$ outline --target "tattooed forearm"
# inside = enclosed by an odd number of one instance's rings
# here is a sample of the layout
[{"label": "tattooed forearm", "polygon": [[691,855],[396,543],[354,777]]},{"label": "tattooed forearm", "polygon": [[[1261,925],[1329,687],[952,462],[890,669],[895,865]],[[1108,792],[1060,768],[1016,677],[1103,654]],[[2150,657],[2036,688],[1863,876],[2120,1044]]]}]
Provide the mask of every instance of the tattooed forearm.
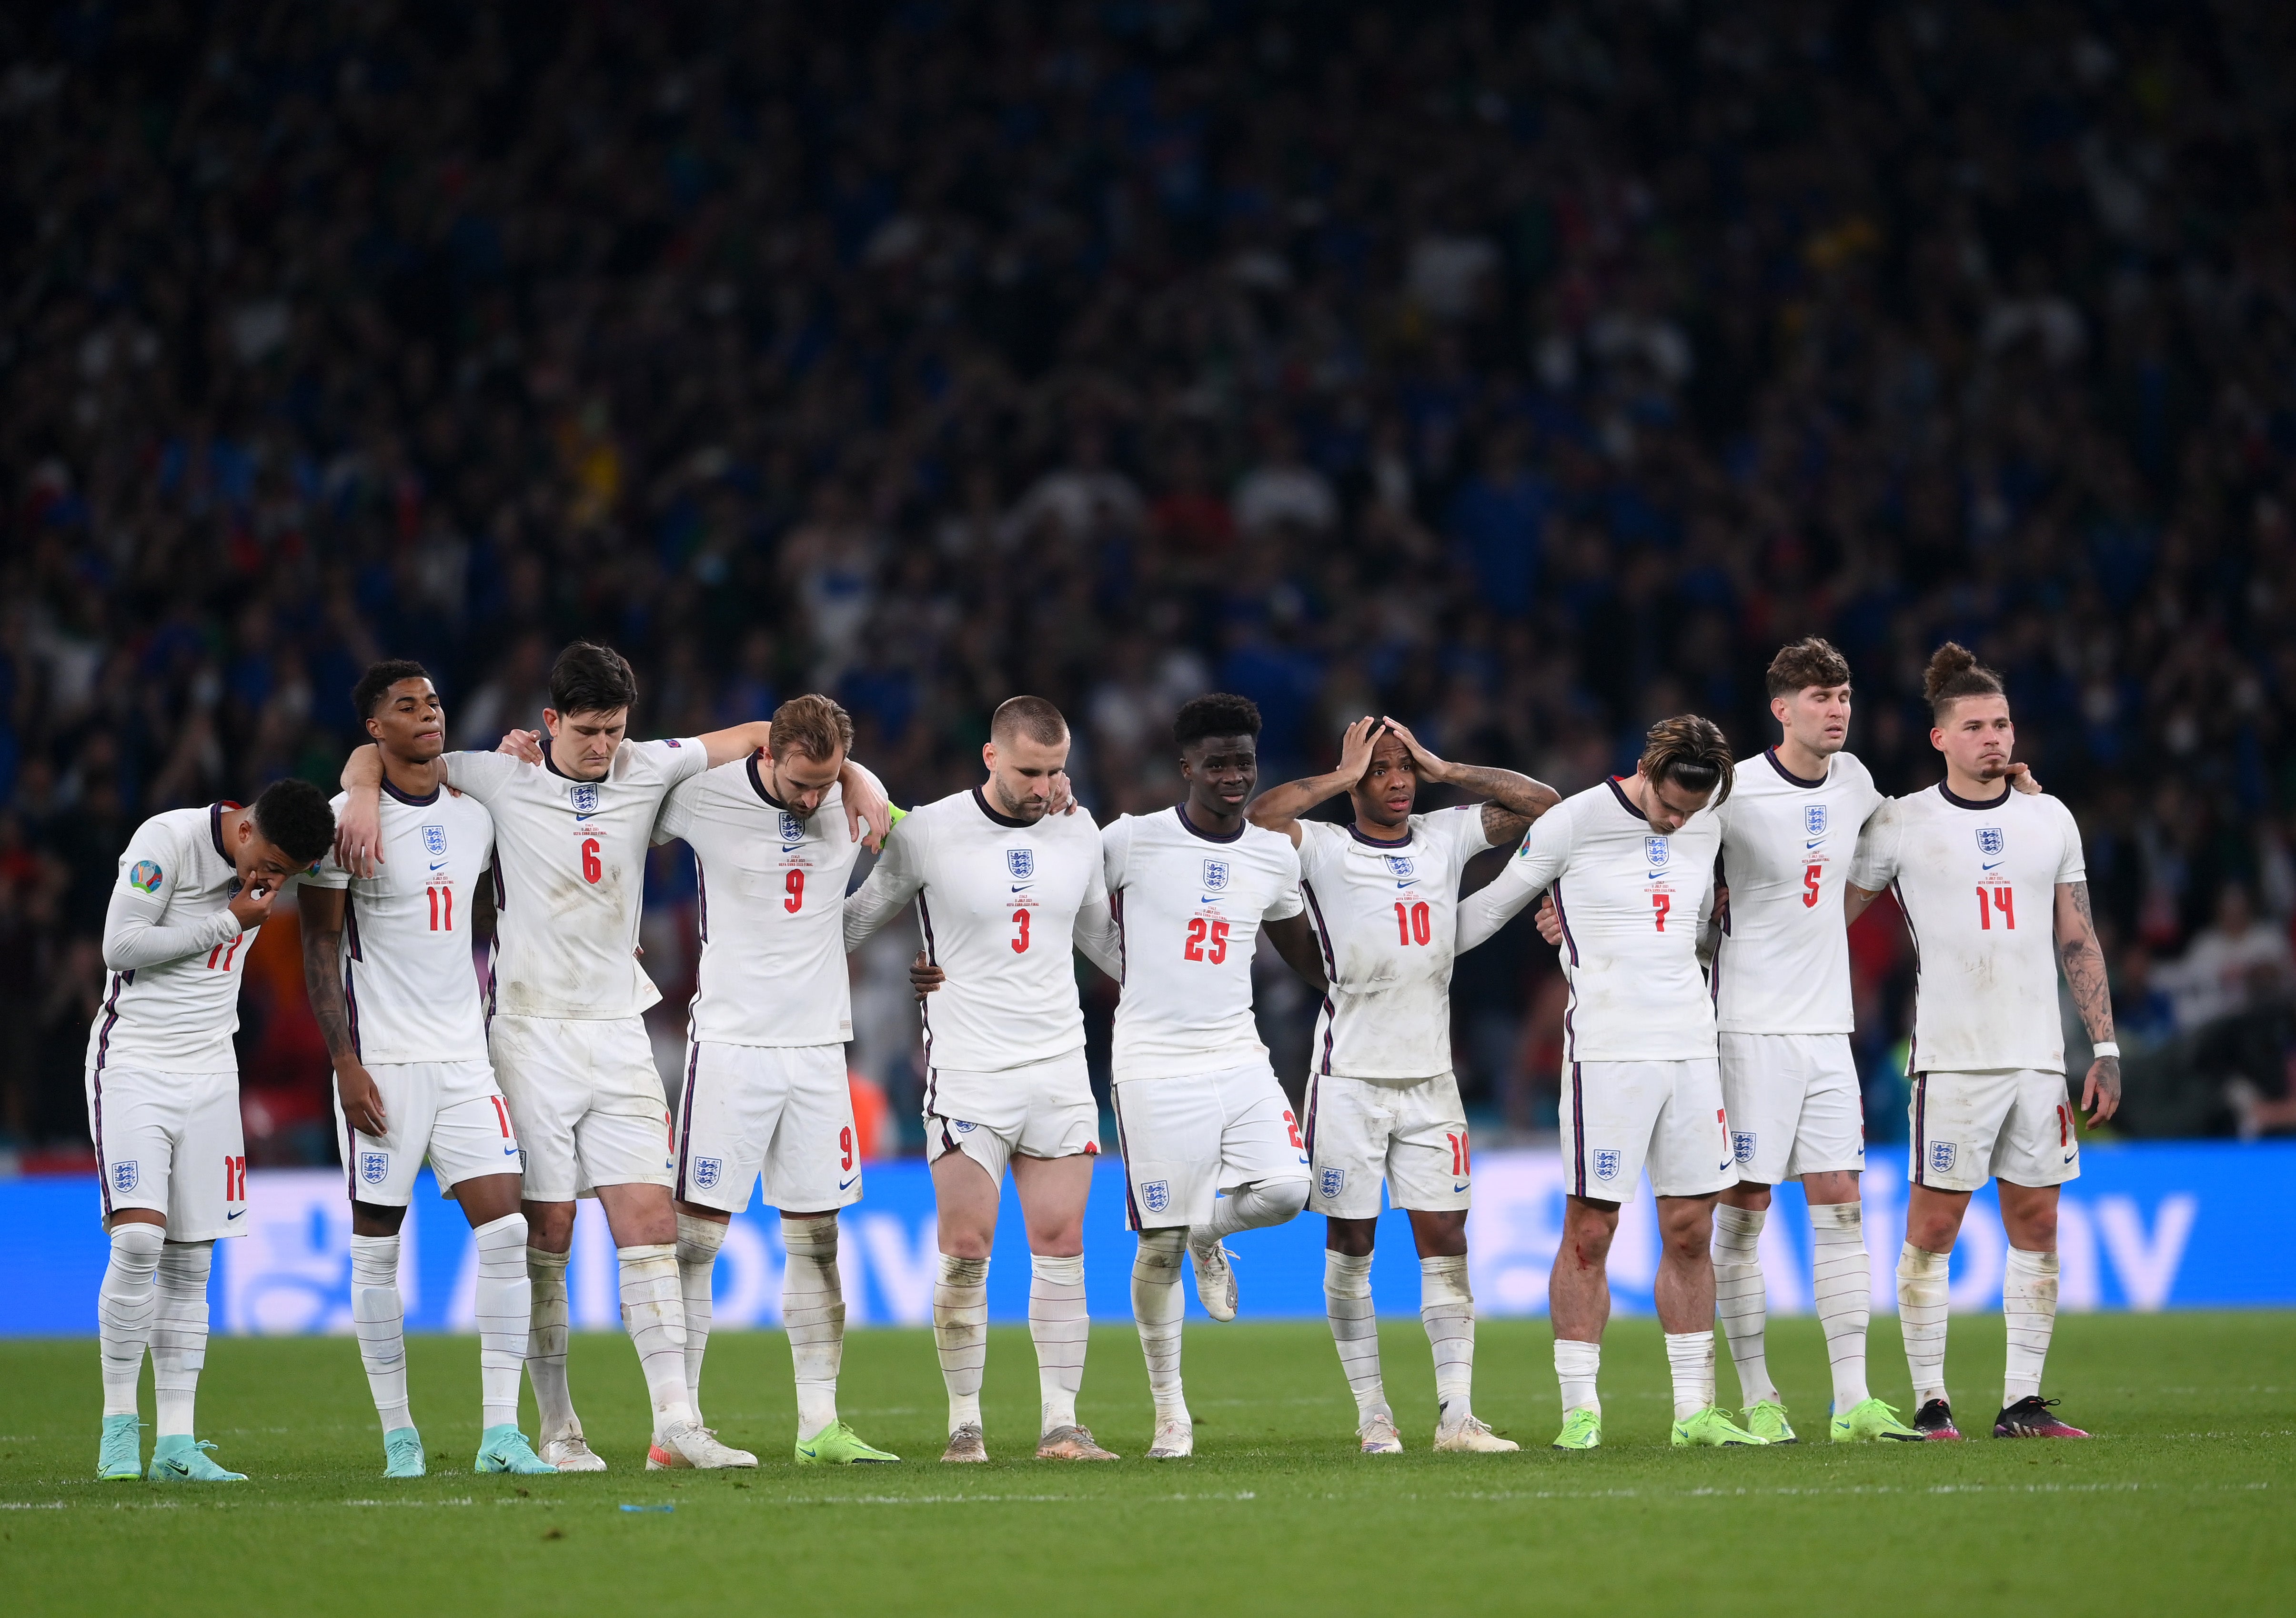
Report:
[{"label": "tattooed forearm", "polygon": [[1517,842],[1531,824],[1558,801],[1560,795],[1550,786],[1517,772],[1488,767],[1453,765],[1448,782],[1486,800],[1481,806],[1481,824],[1487,842],[1495,847]]},{"label": "tattooed forearm", "polygon": [[2095,935],[2093,914],[2086,882],[2061,884],[2058,933],[2059,954],[2067,981],[2091,1040],[2110,1040],[2113,1036],[2113,1020],[2108,976]]},{"label": "tattooed forearm", "polygon": [[330,1056],[337,1064],[357,1058],[350,1031],[340,970],[340,932],[314,928],[304,933],[303,952],[307,995]]}]

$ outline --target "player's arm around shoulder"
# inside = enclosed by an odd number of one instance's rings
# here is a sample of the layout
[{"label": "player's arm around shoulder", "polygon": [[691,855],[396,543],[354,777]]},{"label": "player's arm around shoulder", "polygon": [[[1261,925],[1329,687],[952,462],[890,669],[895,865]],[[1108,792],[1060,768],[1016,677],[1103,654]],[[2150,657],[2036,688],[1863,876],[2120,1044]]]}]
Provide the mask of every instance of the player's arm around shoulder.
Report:
[{"label": "player's arm around shoulder", "polygon": [[1570,802],[1564,801],[1530,824],[1515,854],[1492,882],[1462,901],[1457,908],[1456,951],[1464,952],[1488,940],[1540,893],[1547,890],[1565,870],[1574,841],[1576,815]]},{"label": "player's arm around shoulder", "polygon": [[850,954],[896,915],[925,886],[923,874],[937,817],[928,806],[906,816],[889,832],[882,851],[862,886],[846,898],[842,909],[844,948]]},{"label": "player's arm around shoulder", "polygon": [[1850,874],[1844,886],[1845,924],[1855,922],[1875,899],[1896,881],[1905,810],[1903,800],[1883,797],[1860,829],[1852,858]]}]

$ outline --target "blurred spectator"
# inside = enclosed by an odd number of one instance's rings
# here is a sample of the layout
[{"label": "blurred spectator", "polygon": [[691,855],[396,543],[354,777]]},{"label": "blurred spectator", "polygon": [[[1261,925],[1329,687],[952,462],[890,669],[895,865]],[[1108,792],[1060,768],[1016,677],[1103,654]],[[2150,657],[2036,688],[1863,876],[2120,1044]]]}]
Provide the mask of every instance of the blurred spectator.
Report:
[{"label": "blurred spectator", "polygon": [[2286,933],[2255,916],[2246,887],[2230,883],[2220,891],[2213,922],[2195,933],[2182,957],[2152,969],[2152,981],[2171,998],[2177,1027],[2193,1031],[2220,1019],[2285,997],[2296,981],[2296,968]]}]

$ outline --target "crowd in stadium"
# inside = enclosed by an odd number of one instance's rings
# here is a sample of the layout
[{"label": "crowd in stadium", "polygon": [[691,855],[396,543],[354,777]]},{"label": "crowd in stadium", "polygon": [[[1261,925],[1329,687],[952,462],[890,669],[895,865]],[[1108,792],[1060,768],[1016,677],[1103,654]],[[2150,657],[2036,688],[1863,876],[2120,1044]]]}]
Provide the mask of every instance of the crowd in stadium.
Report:
[{"label": "crowd in stadium", "polygon": [[[1328,764],[1347,719],[1393,713],[1443,755],[1527,769],[1568,793],[1631,761],[1652,719],[1687,709],[1716,718],[1742,755],[1774,739],[1759,673],[1782,639],[1822,632],[1849,654],[1859,693],[1851,745],[1889,792],[1937,778],[1919,684],[1928,650],[1950,635],[2006,672],[2025,760],[2080,815],[2124,1040],[2182,1053],[2150,1096],[2132,1070],[2130,1127],[2230,1131],[2286,1096],[2296,822],[2296,186],[2283,61],[2296,14],[2261,3],[2112,12],[2072,4],[1321,6],[1275,3],[455,5],[373,3],[29,8],[0,20],[0,1138],[28,1149],[83,1133],[80,1071],[114,860],[142,817],[299,774],[331,784],[354,736],[348,689],[373,657],[423,659],[465,746],[537,721],[549,657],[576,634],[623,649],[644,681],[635,735],[691,735],[820,688],[854,710],[862,757],[908,802],[972,781],[989,709],[1014,691],[1047,695],[1072,718],[1078,793],[1102,817],[1171,799],[1170,711],[1208,688],[1245,693],[1266,714],[1262,785]],[[1456,1000],[1462,1088],[1494,1121],[1552,1128],[1560,998],[1551,955],[1524,927],[1462,963]],[[286,936],[248,994],[243,1052],[255,1151],[325,1155],[324,1057]],[[1878,916],[1854,936],[1874,1138],[1901,1129],[1889,1062],[1911,989],[1911,950]],[[906,1055],[898,948],[864,986],[859,1064],[903,1099]],[[691,882],[663,858],[647,939],[675,1039]]]}]

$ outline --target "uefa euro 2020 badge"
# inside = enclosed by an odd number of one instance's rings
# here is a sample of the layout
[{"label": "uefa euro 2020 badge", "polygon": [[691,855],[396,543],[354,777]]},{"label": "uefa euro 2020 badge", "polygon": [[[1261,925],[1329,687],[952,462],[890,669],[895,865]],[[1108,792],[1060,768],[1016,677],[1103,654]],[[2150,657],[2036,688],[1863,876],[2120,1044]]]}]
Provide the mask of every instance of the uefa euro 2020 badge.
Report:
[{"label": "uefa euro 2020 badge", "polygon": [[148,895],[156,891],[163,879],[163,869],[155,862],[147,859],[138,861],[129,872],[128,879],[130,885]]}]

